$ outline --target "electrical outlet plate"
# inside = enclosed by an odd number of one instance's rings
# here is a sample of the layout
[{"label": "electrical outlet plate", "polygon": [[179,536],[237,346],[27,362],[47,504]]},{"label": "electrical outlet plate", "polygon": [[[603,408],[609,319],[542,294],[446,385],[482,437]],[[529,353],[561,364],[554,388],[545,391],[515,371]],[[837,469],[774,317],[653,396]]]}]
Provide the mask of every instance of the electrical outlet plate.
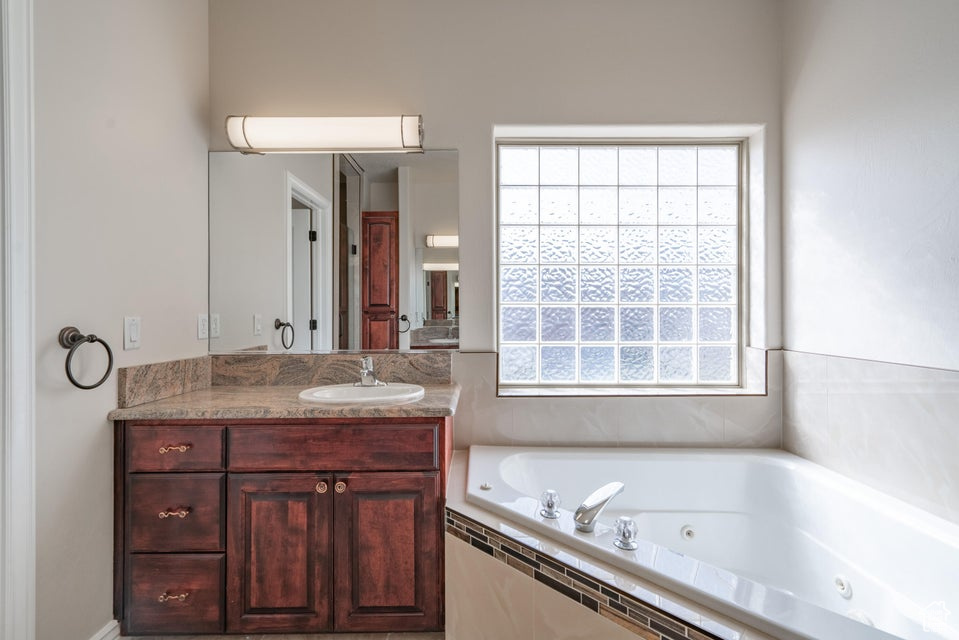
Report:
[{"label": "electrical outlet plate", "polygon": [[262,314],[253,314],[253,335],[258,336],[262,334]]},{"label": "electrical outlet plate", "polygon": [[208,339],[209,335],[209,322],[207,314],[198,314],[197,321],[197,339]]},{"label": "electrical outlet plate", "polygon": [[220,337],[220,315],[217,313],[210,315],[209,334],[211,338],[216,338]]}]

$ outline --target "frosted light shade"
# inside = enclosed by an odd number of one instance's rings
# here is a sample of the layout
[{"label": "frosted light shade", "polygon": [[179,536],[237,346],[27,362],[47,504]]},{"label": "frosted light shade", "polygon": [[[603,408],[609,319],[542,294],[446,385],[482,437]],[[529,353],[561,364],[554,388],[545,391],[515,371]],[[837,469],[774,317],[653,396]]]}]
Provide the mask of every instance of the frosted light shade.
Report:
[{"label": "frosted light shade", "polygon": [[442,247],[446,248],[450,247],[454,248],[459,246],[458,235],[426,235],[426,246],[431,248],[436,247]]},{"label": "frosted light shade", "polygon": [[254,152],[350,151],[363,152],[422,152],[422,117],[418,115],[379,117],[278,117],[228,116],[226,120],[226,132],[230,144],[239,151]]}]

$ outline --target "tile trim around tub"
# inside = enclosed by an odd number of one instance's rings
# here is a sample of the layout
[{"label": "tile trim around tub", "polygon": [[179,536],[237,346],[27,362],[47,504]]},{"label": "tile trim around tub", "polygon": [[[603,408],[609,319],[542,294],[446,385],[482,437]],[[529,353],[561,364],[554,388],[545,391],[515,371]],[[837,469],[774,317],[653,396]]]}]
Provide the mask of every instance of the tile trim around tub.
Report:
[{"label": "tile trim around tub", "polygon": [[541,583],[566,596],[590,610],[616,623],[645,640],[723,640],[721,636],[712,634],[598,579],[538,551],[447,507],[446,512],[446,532]]}]

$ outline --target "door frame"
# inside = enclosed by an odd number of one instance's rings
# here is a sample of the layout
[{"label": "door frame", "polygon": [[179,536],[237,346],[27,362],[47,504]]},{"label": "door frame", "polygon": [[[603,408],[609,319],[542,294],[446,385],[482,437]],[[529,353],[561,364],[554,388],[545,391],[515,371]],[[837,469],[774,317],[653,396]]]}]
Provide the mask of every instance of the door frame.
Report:
[{"label": "door frame", "polygon": [[[341,274],[342,256],[334,260],[334,305],[337,312],[337,325],[341,320],[339,316],[339,309],[340,298],[343,294],[341,287],[342,283],[346,282],[347,312],[347,321],[346,333],[348,337],[347,349],[360,349],[361,329],[360,289],[362,271],[358,252],[362,231],[361,219],[363,206],[361,194],[365,171],[351,154],[335,154],[333,171],[334,215],[333,225],[335,250],[339,252],[345,240],[347,245],[346,272]],[[340,210],[342,197],[340,182],[341,174],[346,180],[346,197],[347,208],[345,212]],[[335,348],[339,348],[340,326],[334,326],[332,341]],[[343,231],[342,221],[345,216],[348,235],[345,239],[340,237]],[[354,234],[351,240],[349,232]]]},{"label": "door frame", "polygon": [[292,261],[293,250],[292,241],[293,216],[292,199],[296,199],[312,208],[316,226],[317,238],[314,256],[318,256],[313,265],[313,295],[316,302],[313,311],[316,315],[317,325],[315,350],[327,351],[332,349],[333,285],[333,236],[332,203],[303,181],[287,170],[286,175],[285,203],[286,219],[285,224],[286,246],[286,308],[287,320],[293,316],[293,284]]},{"label": "door frame", "polygon": [[2,213],[2,242],[0,266],[2,273],[2,380],[0,384],[0,404],[2,408],[2,433],[0,437],[0,484],[0,636],[22,640],[34,640],[36,636],[36,528],[35,459],[36,385],[35,374],[36,348],[34,323],[36,298],[34,224],[35,214],[33,0],[0,0],[0,66],[3,72],[0,87],[0,186]]}]

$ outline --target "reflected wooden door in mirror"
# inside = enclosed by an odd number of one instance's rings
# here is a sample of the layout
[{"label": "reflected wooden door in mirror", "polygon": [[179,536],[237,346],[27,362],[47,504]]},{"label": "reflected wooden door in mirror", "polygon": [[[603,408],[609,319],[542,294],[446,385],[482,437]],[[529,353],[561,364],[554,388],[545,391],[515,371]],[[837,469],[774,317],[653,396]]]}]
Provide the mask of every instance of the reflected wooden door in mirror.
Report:
[{"label": "reflected wooden door in mirror", "polygon": [[399,221],[398,212],[364,212],[362,218],[362,349],[398,349],[398,317],[399,293],[398,289],[399,249],[398,239]]},{"label": "reflected wooden door in mirror", "polygon": [[431,319],[443,319],[447,318],[447,298],[446,275],[446,271],[430,271]]}]

